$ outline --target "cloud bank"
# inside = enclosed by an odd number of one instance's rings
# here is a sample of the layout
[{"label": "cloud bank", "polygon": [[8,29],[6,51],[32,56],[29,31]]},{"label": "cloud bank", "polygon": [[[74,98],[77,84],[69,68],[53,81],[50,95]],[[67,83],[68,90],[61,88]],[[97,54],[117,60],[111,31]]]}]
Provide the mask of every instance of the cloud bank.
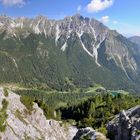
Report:
[{"label": "cloud bank", "polygon": [[25,5],[25,0],[0,0],[0,1],[3,5],[8,7],[17,6],[21,7],[21,6]]},{"label": "cloud bank", "polygon": [[87,6],[86,8],[89,13],[91,13],[98,12],[107,8],[113,5],[114,0],[91,0],[91,1]]},{"label": "cloud bank", "polygon": [[109,16],[104,16],[101,18],[101,22],[106,23],[108,23],[110,19]]},{"label": "cloud bank", "polygon": [[82,10],[82,6],[80,4],[77,8],[77,10],[78,12]]}]

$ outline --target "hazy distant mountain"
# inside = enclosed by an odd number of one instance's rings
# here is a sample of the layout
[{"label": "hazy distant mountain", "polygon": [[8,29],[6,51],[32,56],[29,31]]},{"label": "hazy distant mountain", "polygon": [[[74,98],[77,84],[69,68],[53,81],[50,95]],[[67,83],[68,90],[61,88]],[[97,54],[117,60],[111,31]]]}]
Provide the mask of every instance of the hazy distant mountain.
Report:
[{"label": "hazy distant mountain", "polygon": [[98,21],[94,19],[85,18],[80,15],[75,15],[71,17],[67,17],[62,20],[50,20],[43,16],[39,16],[34,19],[30,19],[22,17],[15,19],[5,16],[0,16],[0,82],[7,82],[27,84],[46,84],[51,87],[56,89],[63,90],[70,88],[75,88],[76,86],[85,87],[89,87],[95,83],[99,83],[108,88],[133,89],[139,89],[140,79],[140,61],[139,63],[140,55],[138,45],[133,43],[123,36],[115,31],[108,28]]},{"label": "hazy distant mountain", "polygon": [[130,37],[129,40],[132,41],[132,42],[137,44],[140,45],[140,37],[138,36],[132,36],[134,37]]}]

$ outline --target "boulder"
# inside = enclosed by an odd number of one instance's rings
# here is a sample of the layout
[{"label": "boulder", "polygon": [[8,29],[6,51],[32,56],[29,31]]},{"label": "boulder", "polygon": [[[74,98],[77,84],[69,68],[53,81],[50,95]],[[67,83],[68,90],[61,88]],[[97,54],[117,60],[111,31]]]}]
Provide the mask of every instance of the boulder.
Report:
[{"label": "boulder", "polygon": [[89,127],[85,128],[83,128],[79,129],[75,136],[74,136],[73,140],[87,140],[85,139],[96,140],[98,139],[103,140],[107,140],[106,136],[105,136],[101,133],[96,131],[93,129]]},{"label": "boulder", "polygon": [[132,108],[126,111],[122,110],[124,111],[120,112],[120,114],[116,115],[114,119],[107,124],[107,126],[108,134],[111,140],[140,140],[140,105],[137,106]]}]

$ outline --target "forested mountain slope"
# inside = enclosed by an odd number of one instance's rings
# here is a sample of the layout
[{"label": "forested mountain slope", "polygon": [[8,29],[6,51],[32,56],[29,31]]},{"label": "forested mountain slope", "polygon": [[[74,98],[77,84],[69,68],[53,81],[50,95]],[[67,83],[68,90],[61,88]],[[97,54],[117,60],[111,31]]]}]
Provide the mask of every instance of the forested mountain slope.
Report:
[{"label": "forested mountain slope", "polygon": [[98,21],[94,19],[85,18],[80,15],[75,15],[71,17],[67,17],[62,20],[50,20],[43,16],[39,16],[34,19],[30,19],[22,17],[15,19],[5,16],[0,16],[0,83],[17,83],[29,85],[37,85],[35,84],[45,85],[60,90],[72,89],[76,87],[87,87],[91,86],[95,83],[100,84],[108,88],[121,89],[131,89],[140,90],[139,86],[140,80],[140,64],[139,60],[140,56],[140,51],[137,51],[138,47],[135,43],[133,43],[115,31],[111,30]]}]

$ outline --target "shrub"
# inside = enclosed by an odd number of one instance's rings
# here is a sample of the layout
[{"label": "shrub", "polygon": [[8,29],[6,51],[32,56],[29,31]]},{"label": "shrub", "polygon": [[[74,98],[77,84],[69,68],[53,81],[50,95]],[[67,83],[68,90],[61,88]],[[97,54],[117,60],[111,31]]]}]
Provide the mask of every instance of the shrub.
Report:
[{"label": "shrub", "polygon": [[8,116],[6,112],[7,107],[8,105],[8,101],[5,100],[7,99],[3,99],[2,102],[2,109],[0,111],[0,132],[4,132],[6,128],[6,120]]},{"label": "shrub", "polygon": [[4,90],[4,96],[7,97],[8,97],[9,94],[7,89],[5,87]]},{"label": "shrub", "polygon": [[106,127],[102,126],[97,130],[100,132],[104,134],[105,135],[107,135],[107,131]]},{"label": "shrub", "polygon": [[140,134],[140,130],[137,130],[136,132],[139,136]]},{"label": "shrub", "polygon": [[90,136],[87,135],[82,138],[80,139],[83,140],[91,140]]},{"label": "shrub", "polygon": [[28,112],[30,115],[33,109],[33,105],[34,99],[28,96],[22,96],[21,95],[20,100],[22,103],[23,104],[24,104],[27,110],[26,109],[26,114]]},{"label": "shrub", "polygon": [[5,99],[3,99],[2,102],[2,110],[5,111],[6,110],[8,105],[8,101]]}]

